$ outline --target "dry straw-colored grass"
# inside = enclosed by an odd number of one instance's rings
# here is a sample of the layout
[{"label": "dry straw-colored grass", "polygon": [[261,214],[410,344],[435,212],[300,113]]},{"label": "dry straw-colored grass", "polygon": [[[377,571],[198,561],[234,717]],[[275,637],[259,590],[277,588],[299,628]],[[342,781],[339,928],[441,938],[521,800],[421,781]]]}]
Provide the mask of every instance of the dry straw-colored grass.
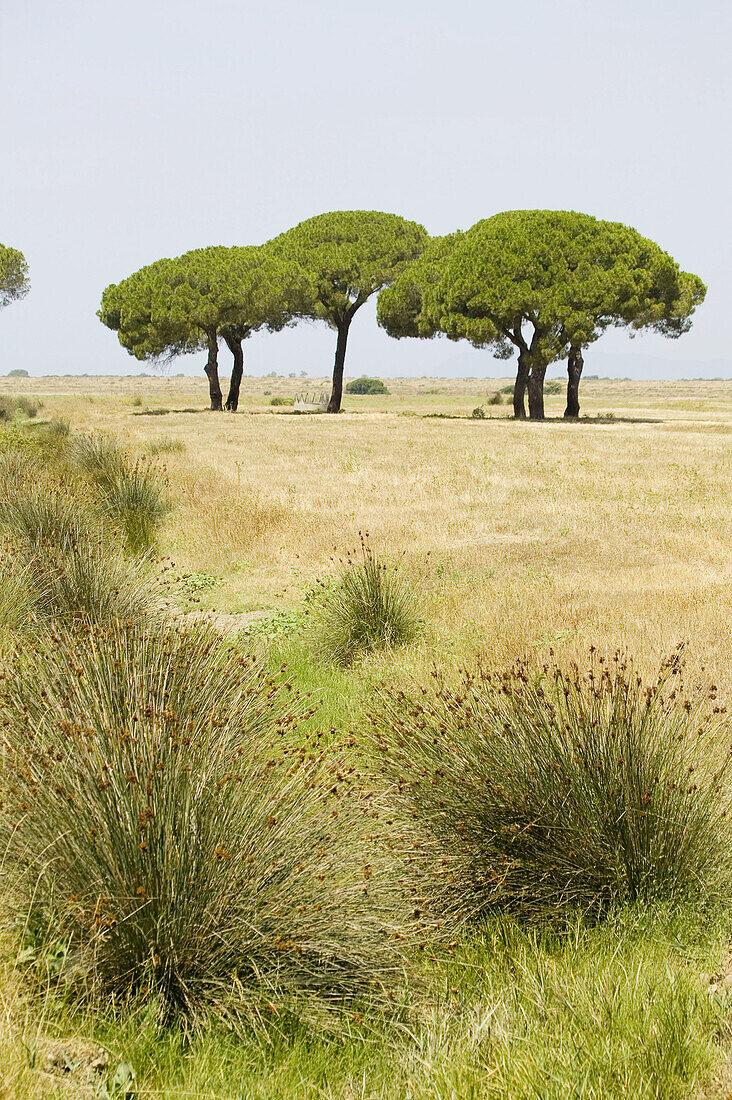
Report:
[{"label": "dry straw-colored grass", "polygon": [[[486,420],[432,418],[431,413],[465,416],[503,383],[493,380],[390,380],[390,396],[350,398],[341,417],[300,417],[268,407],[269,395],[293,393],[299,382],[288,379],[247,379],[238,416],[178,411],[205,407],[204,383],[187,378],[6,380],[7,393],[42,394],[45,416],[69,416],[74,427],[112,430],[132,444],[148,445],[162,436],[183,442],[185,450],[164,455],[176,509],[167,526],[164,548],[184,571],[213,573],[220,582],[204,599],[224,612],[260,606],[297,606],[306,588],[330,569],[330,558],[355,544],[359,530],[369,532],[373,545],[386,555],[405,551],[424,590],[434,596],[431,632],[418,653],[419,661],[485,647],[490,658],[503,664],[522,652],[551,646],[570,657],[591,645],[627,648],[650,668],[681,639],[690,641],[690,659],[725,681],[732,669],[732,643],[727,627],[731,612],[732,536],[732,382],[631,383],[594,381],[583,382],[583,412],[606,418],[579,423],[514,424],[503,406]],[[547,400],[549,417],[562,416],[562,396]],[[134,415],[161,406],[173,411],[163,416]]]}]

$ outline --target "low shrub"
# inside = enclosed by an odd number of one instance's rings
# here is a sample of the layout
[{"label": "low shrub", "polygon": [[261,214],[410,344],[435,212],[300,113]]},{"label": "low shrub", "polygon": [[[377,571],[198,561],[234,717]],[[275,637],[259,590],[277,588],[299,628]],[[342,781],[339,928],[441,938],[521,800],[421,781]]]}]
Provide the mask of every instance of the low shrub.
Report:
[{"label": "low shrub", "polygon": [[471,414],[471,418],[476,419],[486,419],[486,414],[484,408],[481,406],[477,406],[472,410]]},{"label": "low shrub", "polygon": [[411,578],[406,576],[400,562],[385,563],[372,551],[367,538],[362,537],[358,552],[347,555],[343,572],[337,582],[321,585],[322,597],[312,603],[312,613],[319,650],[324,657],[345,666],[365,652],[394,647],[414,641],[421,626],[421,601]]},{"label": "low shrub", "polygon": [[389,392],[385,384],[381,379],[362,376],[347,383],[345,387],[346,393],[357,395],[367,395],[388,394]]},{"label": "low shrub", "polygon": [[271,398],[270,403],[269,401],[270,406],[279,407],[294,406],[294,398],[277,395]]},{"label": "low shrub", "polygon": [[399,960],[390,945],[394,937],[389,915],[371,903],[373,851],[360,846],[350,826],[361,806],[318,752],[298,748],[289,734],[312,710],[294,695],[281,671],[273,676],[206,627],[144,629],[119,623],[74,637],[59,633],[48,647],[27,645],[12,673],[0,685],[0,715],[5,731],[1,777],[0,840],[13,900],[30,928],[42,928],[47,939],[67,945],[62,974],[72,991],[125,1004],[132,997],[152,1000],[165,1020],[180,1017],[197,1024],[213,1010],[233,1021],[277,1012],[276,998],[305,990],[322,1005],[369,992],[396,978]]},{"label": "low shrub", "polygon": [[504,396],[501,390],[494,392],[492,396],[487,400],[487,404],[494,406],[501,405],[504,403]]},{"label": "low shrub", "polygon": [[706,698],[684,693],[683,662],[678,650],[663,666],[656,681],[646,685],[624,658],[593,660],[585,675],[548,666],[537,676],[524,663],[499,676],[482,668],[464,673],[455,687],[441,680],[412,699],[403,694],[384,699],[382,714],[374,719],[382,768],[392,785],[393,811],[415,824],[419,841],[413,857],[425,876],[420,885],[446,913],[476,917],[493,908],[513,910],[530,917],[558,917],[574,907],[598,915],[617,903],[637,900],[727,897],[732,883],[732,831],[730,827],[730,725],[711,687]]},{"label": "low shrub", "polygon": [[561,380],[556,379],[545,380],[543,389],[545,395],[554,396],[562,394],[565,388]]}]

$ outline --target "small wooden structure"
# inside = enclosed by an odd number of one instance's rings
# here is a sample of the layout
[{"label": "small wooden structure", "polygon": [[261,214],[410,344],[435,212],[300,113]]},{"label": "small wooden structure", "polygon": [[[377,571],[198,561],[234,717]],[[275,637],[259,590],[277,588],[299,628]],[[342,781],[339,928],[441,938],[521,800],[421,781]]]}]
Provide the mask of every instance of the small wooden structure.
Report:
[{"label": "small wooden structure", "polygon": [[299,393],[294,396],[294,412],[301,413],[324,412],[327,408],[329,398],[327,394],[322,392],[318,393]]}]

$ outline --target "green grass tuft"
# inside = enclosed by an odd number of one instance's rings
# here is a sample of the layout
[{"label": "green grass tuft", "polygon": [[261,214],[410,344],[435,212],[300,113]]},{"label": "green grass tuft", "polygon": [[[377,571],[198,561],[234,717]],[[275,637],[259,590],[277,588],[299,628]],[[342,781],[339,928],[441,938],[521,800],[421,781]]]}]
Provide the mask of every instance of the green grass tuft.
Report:
[{"label": "green grass tuft", "polygon": [[730,723],[716,701],[716,687],[705,695],[686,695],[681,654],[676,650],[652,684],[645,684],[625,658],[593,660],[585,676],[548,666],[537,676],[523,663],[501,676],[481,668],[465,673],[455,687],[438,679],[432,691],[385,696],[375,735],[384,771],[392,783],[393,811],[414,824],[419,845],[414,856],[438,908],[463,917],[476,917],[498,907],[535,919],[559,919],[575,908],[595,916],[622,902],[697,898],[727,901],[732,887],[732,831],[730,827]]},{"label": "green grass tuft", "polygon": [[362,537],[359,551],[347,556],[344,569],[337,583],[322,586],[321,598],[313,600],[312,613],[318,649],[325,658],[341,665],[348,665],[361,655],[371,651],[389,649],[412,642],[418,635],[422,622],[421,617],[422,605],[411,578],[406,575],[401,561],[388,564],[379,559],[370,546],[367,538]]},{"label": "green grass tuft", "polygon": [[399,979],[400,962],[391,942],[391,915],[371,901],[373,852],[358,842],[353,824],[361,817],[361,802],[321,756],[288,748],[290,730],[309,707],[293,695],[283,674],[272,675],[207,628],[113,626],[74,637],[59,633],[49,645],[27,645],[12,676],[4,683],[0,709],[7,734],[0,836],[14,897],[53,943],[67,943],[64,977],[75,993],[121,1002],[143,998],[159,1004],[161,1018],[202,1022],[211,1011],[232,1021],[257,1019],[273,1001],[306,992],[323,1006],[370,994]]}]

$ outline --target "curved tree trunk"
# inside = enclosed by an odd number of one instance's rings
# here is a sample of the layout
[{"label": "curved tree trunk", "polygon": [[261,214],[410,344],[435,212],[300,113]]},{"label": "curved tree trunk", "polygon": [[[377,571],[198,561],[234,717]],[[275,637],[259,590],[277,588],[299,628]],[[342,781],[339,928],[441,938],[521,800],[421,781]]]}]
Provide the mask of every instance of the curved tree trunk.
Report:
[{"label": "curved tree trunk", "polygon": [[569,353],[568,364],[567,404],[564,414],[564,418],[578,418],[580,410],[578,392],[580,380],[583,368],[583,359],[581,347],[571,345]]},{"label": "curved tree trunk", "polygon": [[225,405],[226,410],[234,412],[237,410],[243,369],[243,358],[242,337],[231,334],[224,334],[224,339],[232,354],[234,360],[231,375],[228,394]]},{"label": "curved tree trunk", "polygon": [[518,364],[513,396],[514,419],[521,420],[526,418],[525,401],[525,396],[530,369],[525,352],[519,351]]},{"label": "curved tree trunk", "polygon": [[532,365],[528,380],[529,416],[530,420],[542,420],[545,418],[544,406],[544,396],[543,392],[544,378],[547,367],[546,363],[538,363],[535,361]]},{"label": "curved tree trunk", "polygon": [[207,332],[208,356],[205,372],[209,381],[210,407],[211,411],[222,411],[222,396],[218,373],[218,341],[216,329],[212,329]]},{"label": "curved tree trunk", "polygon": [[333,372],[332,391],[327,409],[327,413],[338,413],[341,407],[344,367],[348,334],[351,318],[350,316],[338,322],[337,329],[338,334]]}]

